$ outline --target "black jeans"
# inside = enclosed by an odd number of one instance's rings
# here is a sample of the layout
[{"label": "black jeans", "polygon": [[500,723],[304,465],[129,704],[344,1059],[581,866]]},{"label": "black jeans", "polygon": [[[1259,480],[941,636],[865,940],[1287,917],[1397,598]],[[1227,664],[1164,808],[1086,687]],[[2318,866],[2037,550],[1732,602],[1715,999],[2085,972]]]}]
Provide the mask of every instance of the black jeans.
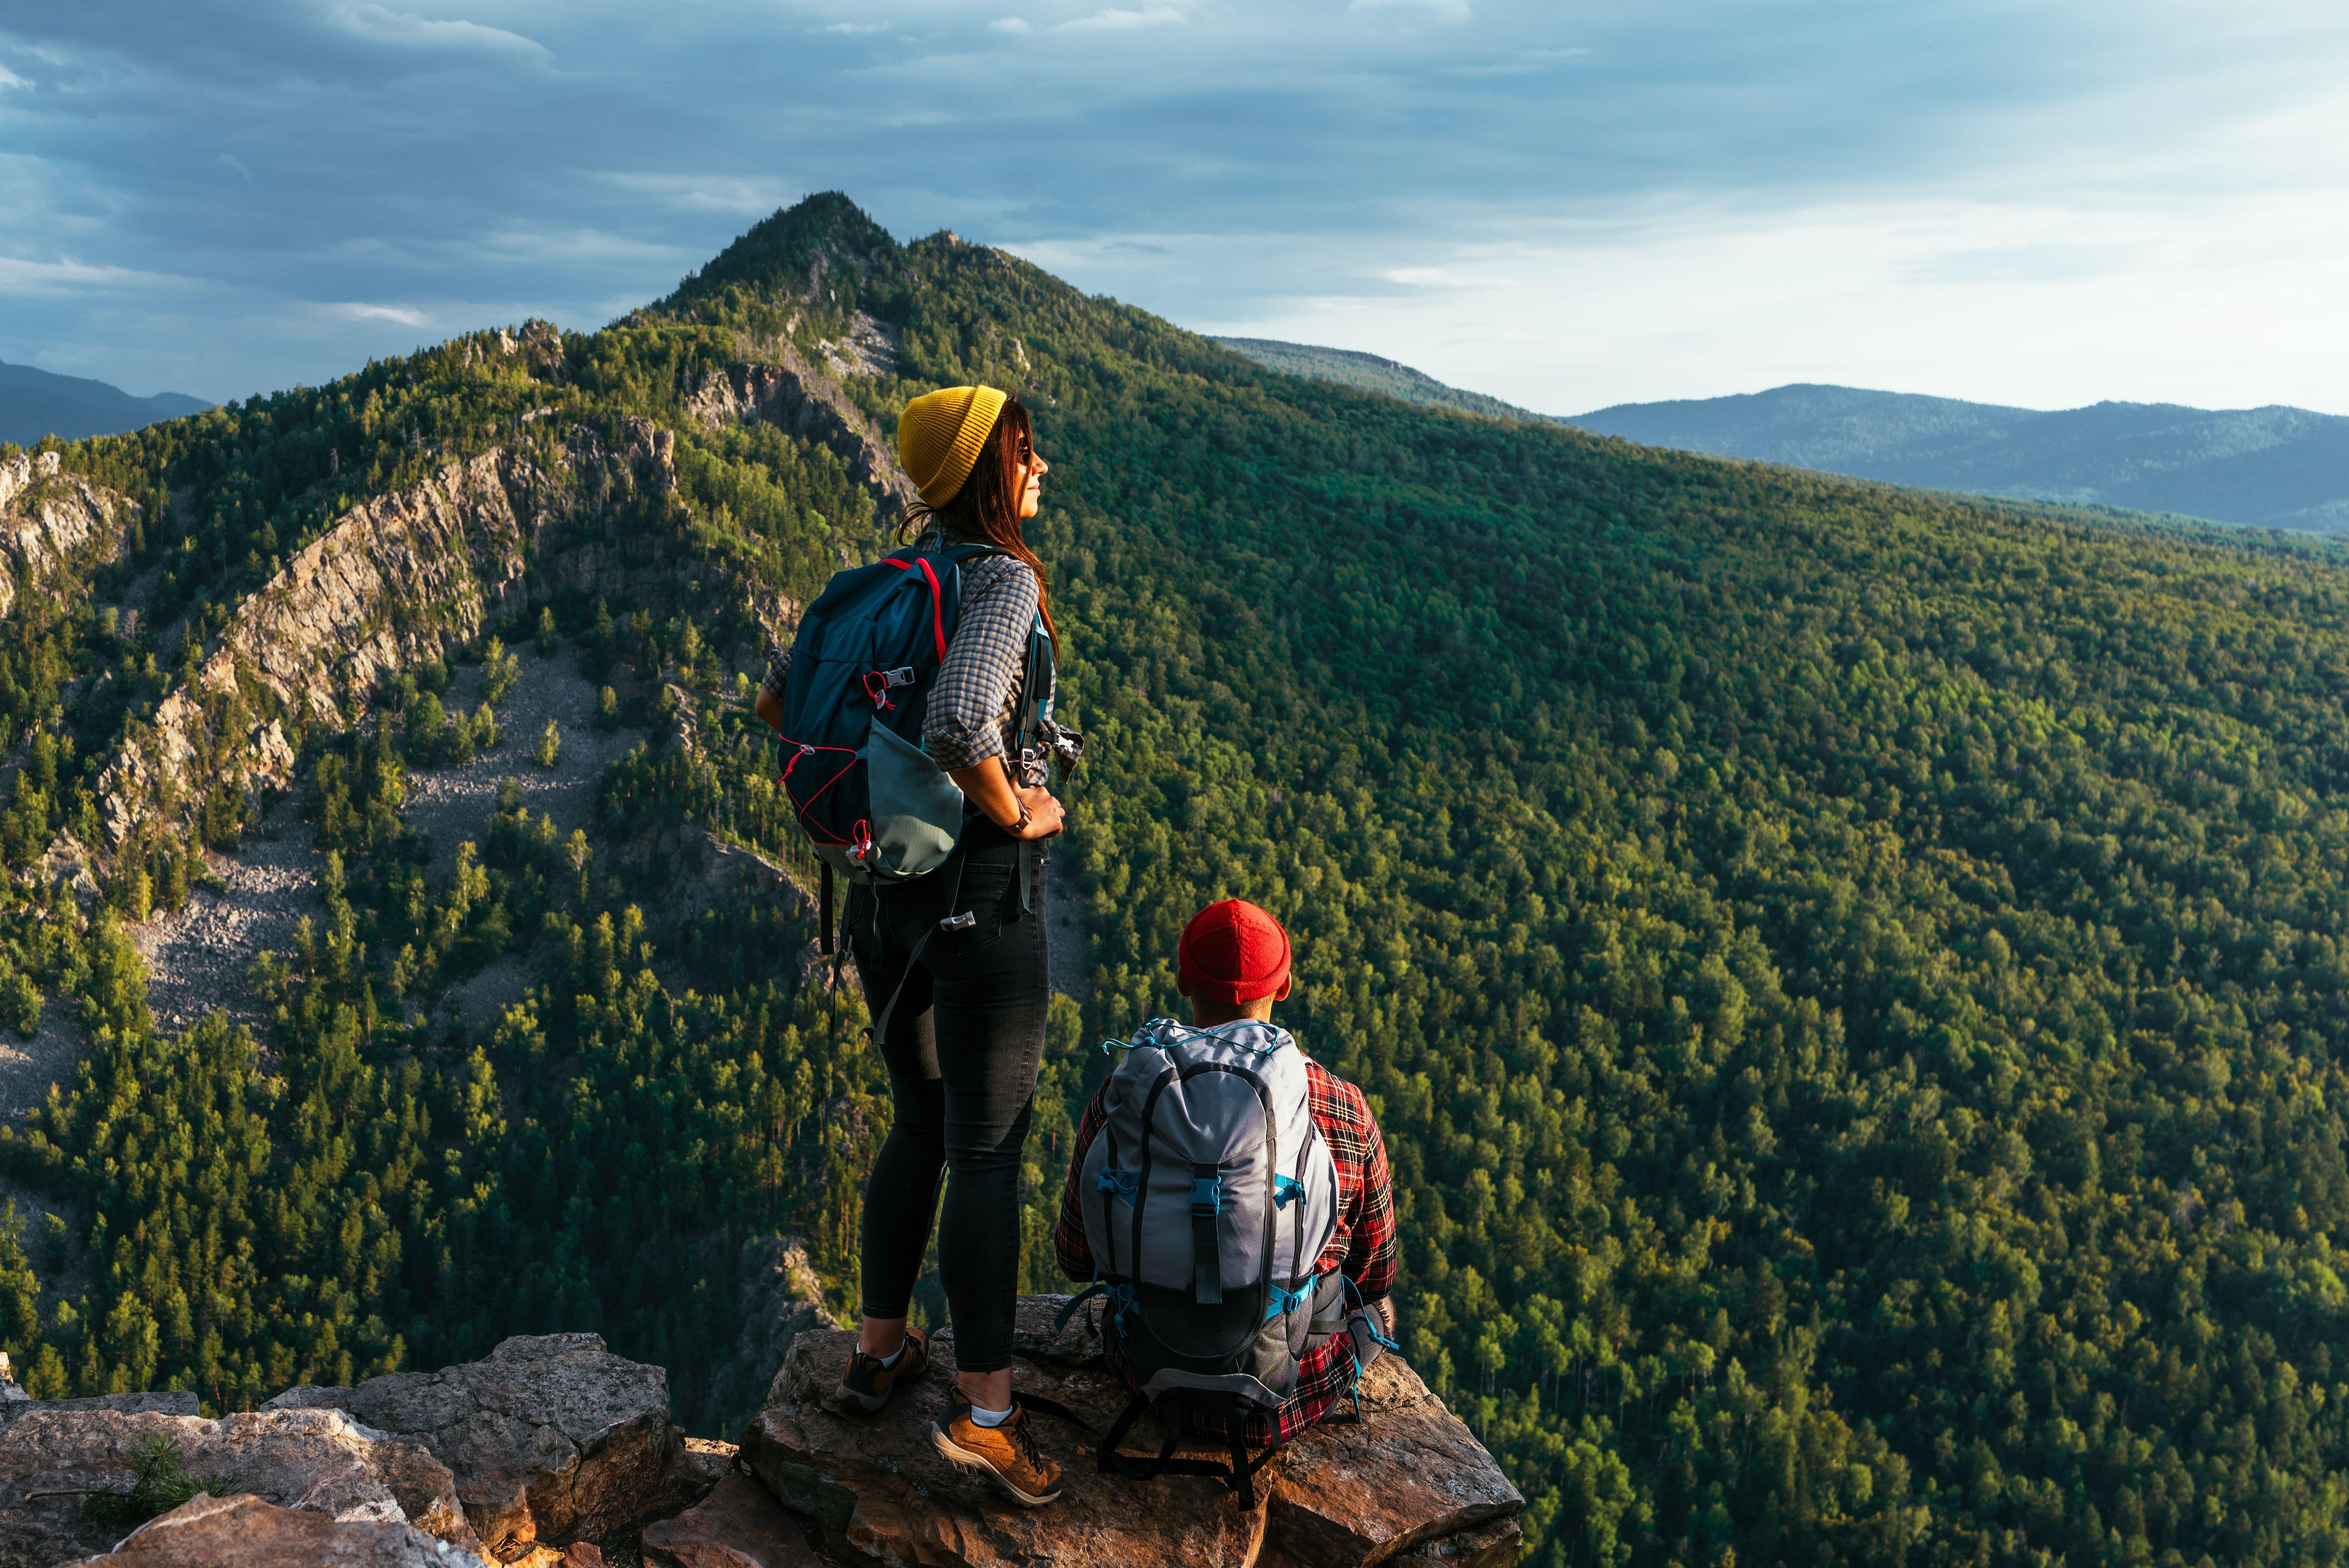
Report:
[{"label": "black jeans", "polygon": [[[955,1330],[957,1367],[988,1373],[1009,1365],[1019,1253],[1019,1172],[1045,1036],[1049,990],[1046,928],[1039,892],[1033,912],[1023,911],[1019,846],[981,830],[937,872],[900,887],[854,890],[848,910],[852,948],[876,1028],[902,976],[905,984],[879,1044],[895,1103],[893,1129],[875,1159],[866,1187],[862,1232],[862,1311],[872,1317],[898,1318],[907,1312],[945,1178],[938,1251],[940,1274]],[[966,911],[976,918],[967,930],[939,931],[939,919]],[[927,933],[917,963],[908,963]]]}]

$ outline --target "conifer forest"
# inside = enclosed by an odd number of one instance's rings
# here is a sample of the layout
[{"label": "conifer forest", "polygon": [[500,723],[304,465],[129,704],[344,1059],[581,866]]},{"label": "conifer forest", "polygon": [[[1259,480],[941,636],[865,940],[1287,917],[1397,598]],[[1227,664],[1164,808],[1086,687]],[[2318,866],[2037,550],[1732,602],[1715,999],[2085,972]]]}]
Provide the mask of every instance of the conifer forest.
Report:
[{"label": "conifer forest", "polygon": [[[2349,1554],[2349,555],[2324,539],[1912,491],[1417,406],[1289,376],[951,234],[900,245],[842,197],[818,197],[763,222],[664,299],[589,335],[531,324],[142,430],[57,446],[50,478],[113,496],[122,537],[13,595],[0,661],[11,769],[0,818],[0,1036],[73,1031],[78,1063],[0,1141],[0,1343],[36,1398],[170,1386],[236,1410],[286,1387],[476,1358],[507,1334],[595,1329],[622,1355],[666,1366],[688,1429],[730,1436],[761,1394],[724,1376],[746,1240],[801,1236],[837,1310],[854,1310],[859,1192],[890,1105],[854,985],[831,986],[806,897],[743,898],[664,915],[670,851],[695,836],[813,881],[752,695],[771,637],[838,568],[895,548],[894,519],[849,445],[778,421],[711,416],[747,367],[791,362],[885,442],[907,397],[971,380],[1016,389],[1053,469],[1030,539],[1051,571],[1066,718],[1089,740],[1058,859],[1081,983],[1056,1000],[1028,1161],[1027,1289],[1061,1290],[1049,1240],[1073,1120],[1108,1062],[1096,1045],[1174,1007],[1174,939],[1202,902],[1245,895],[1288,923],[1299,968],[1278,1020],[1371,1097],[1393,1158],[1402,1244],[1399,1338],[1527,1496],[1526,1562],[1547,1565],[2333,1563]],[[440,636],[432,603],[387,612],[382,636],[429,649],[347,701],[291,700],[244,634],[305,550],[354,510],[429,491],[459,469],[561,502],[564,548],[657,562],[623,595],[556,576]],[[246,1010],[159,1023],[136,937],[264,834],[315,856],[318,908],[245,975]],[[616,749],[585,830],[563,830],[512,788],[461,844],[434,843],[409,807],[435,774],[495,748],[522,778],[584,738],[500,715],[554,672],[595,684]],[[125,747],[168,719],[199,739],[176,783],[148,778],[126,815]],[[516,1001],[473,1017],[435,1000],[497,965],[520,969]],[[246,765],[271,724],[292,757],[266,789]]]}]

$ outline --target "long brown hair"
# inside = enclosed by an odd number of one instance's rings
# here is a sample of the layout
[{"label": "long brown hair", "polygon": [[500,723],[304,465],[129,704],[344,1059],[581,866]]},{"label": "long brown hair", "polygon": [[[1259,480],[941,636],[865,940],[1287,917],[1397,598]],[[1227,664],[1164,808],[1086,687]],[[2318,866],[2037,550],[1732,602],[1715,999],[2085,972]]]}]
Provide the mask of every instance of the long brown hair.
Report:
[{"label": "long brown hair", "polygon": [[908,531],[932,525],[952,540],[994,546],[1020,560],[1033,573],[1039,590],[1039,609],[1057,658],[1060,647],[1049,604],[1049,580],[1044,565],[1026,542],[1018,509],[1022,457],[1032,457],[1032,427],[1029,412],[1015,395],[1006,401],[961,490],[942,507],[933,508],[916,500],[909,509],[904,529]]}]

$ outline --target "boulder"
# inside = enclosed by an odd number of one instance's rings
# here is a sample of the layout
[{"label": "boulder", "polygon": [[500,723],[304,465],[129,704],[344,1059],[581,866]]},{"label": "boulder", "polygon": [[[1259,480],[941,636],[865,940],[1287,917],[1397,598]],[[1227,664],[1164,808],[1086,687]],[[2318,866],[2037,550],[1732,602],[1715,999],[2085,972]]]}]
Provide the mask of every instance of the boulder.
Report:
[{"label": "boulder", "polygon": [[[1362,1425],[1328,1425],[1303,1435],[1263,1472],[1254,1509],[1215,1482],[1190,1477],[1137,1482],[1096,1472],[1093,1444],[1125,1405],[1125,1393],[1079,1326],[1055,1334],[1050,1319],[1064,1297],[1023,1297],[1013,1332],[1015,1389],[1060,1400],[1089,1422],[1090,1432],[1034,1414],[1040,1445],[1065,1470],[1061,1500],[1031,1511],[944,1461],[930,1446],[929,1422],[943,1418],[954,1363],[951,1328],[933,1338],[933,1371],[901,1391],[877,1418],[838,1412],[828,1402],[854,1339],[849,1331],[802,1331],[742,1443],[741,1461],[781,1505],[818,1524],[825,1552],[843,1563],[930,1568],[980,1568],[1032,1563],[1254,1568],[1354,1568],[1408,1563],[1413,1568],[1506,1568],[1516,1561],[1522,1500],[1485,1449],[1400,1357],[1382,1357],[1361,1380]],[[1129,1451],[1155,1450],[1160,1435],[1145,1417],[1126,1439]],[[1221,1449],[1186,1443],[1180,1451],[1219,1460]],[[738,1559],[711,1556],[712,1568],[738,1568]]]},{"label": "boulder", "polygon": [[111,1552],[81,1559],[83,1563],[116,1568],[488,1568],[477,1554],[400,1522],[378,1521],[341,1522],[314,1511],[277,1507],[249,1493],[222,1499],[202,1495],[140,1527]]},{"label": "boulder", "polygon": [[1323,1423],[1294,1442],[1272,1491],[1267,1537],[1268,1560],[1307,1564],[1378,1564],[1422,1544],[1456,1537],[1506,1520],[1512,1539],[1524,1499],[1467,1429],[1399,1357],[1384,1356],[1364,1371],[1359,1388],[1361,1423]]},{"label": "boulder", "polygon": [[704,1500],[686,1512],[647,1527],[642,1533],[642,1556],[648,1568],[818,1568],[822,1562],[808,1540],[808,1525],[781,1508],[760,1482],[745,1476],[730,1475],[720,1480]]},{"label": "boulder", "polygon": [[134,1449],[158,1437],[175,1442],[185,1474],[220,1491],[255,1494],[264,1502],[309,1512],[330,1522],[409,1524],[475,1555],[481,1546],[464,1520],[450,1472],[419,1444],[369,1430],[338,1409],[301,1409],[240,1413],[216,1420],[99,1406],[78,1400],[33,1402],[0,1430],[0,1568],[48,1564],[101,1550],[122,1533],[82,1517],[88,1491],[128,1490],[136,1479]]},{"label": "boulder", "polygon": [[541,1546],[604,1538],[681,1502],[672,1465],[685,1452],[683,1438],[669,1418],[666,1370],[614,1357],[595,1335],[571,1334],[508,1338],[485,1359],[429,1373],[392,1374],[350,1388],[305,1387],[285,1391],[265,1408],[340,1408],[378,1431],[415,1439],[451,1471],[466,1516],[495,1561],[511,1563],[532,1558]]}]

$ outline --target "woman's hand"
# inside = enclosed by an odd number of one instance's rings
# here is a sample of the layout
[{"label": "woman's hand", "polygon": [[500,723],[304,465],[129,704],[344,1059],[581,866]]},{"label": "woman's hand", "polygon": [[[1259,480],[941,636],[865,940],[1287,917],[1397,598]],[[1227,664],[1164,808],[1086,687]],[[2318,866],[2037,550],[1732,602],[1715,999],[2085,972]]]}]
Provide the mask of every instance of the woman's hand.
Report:
[{"label": "woman's hand", "polygon": [[[1000,758],[950,771],[949,777],[980,811],[1016,840],[1040,840],[1058,835],[1064,826],[1062,809],[1048,789],[1041,787],[1016,789]],[[1015,827],[1024,807],[1030,820],[1024,830]]]},{"label": "woman's hand", "polygon": [[1025,830],[1013,831],[1007,824],[1006,830],[1019,840],[1040,840],[1058,836],[1064,829],[1064,816],[1060,801],[1044,787],[1036,787],[1019,790],[1017,797],[1030,817]]}]

